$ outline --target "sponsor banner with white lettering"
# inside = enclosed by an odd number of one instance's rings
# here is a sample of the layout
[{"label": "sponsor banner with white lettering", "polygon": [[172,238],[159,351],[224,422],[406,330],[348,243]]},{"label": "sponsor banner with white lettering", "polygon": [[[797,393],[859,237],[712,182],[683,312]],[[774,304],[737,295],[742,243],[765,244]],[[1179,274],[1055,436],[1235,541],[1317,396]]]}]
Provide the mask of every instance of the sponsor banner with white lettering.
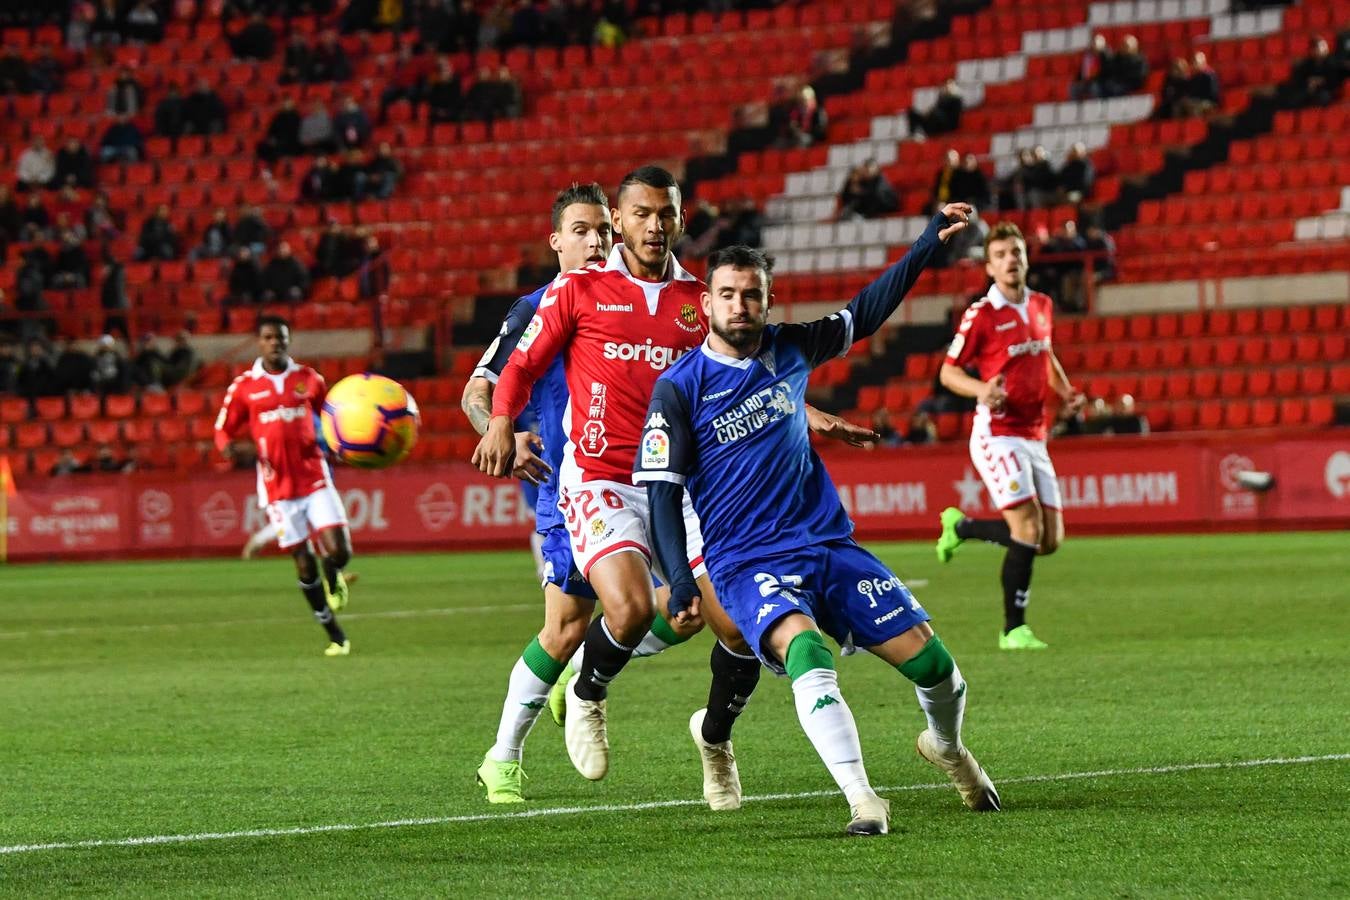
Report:
[{"label": "sponsor banner with white lettering", "polygon": [[[1223,436],[1187,439],[1165,437],[1064,440],[1051,443],[1068,528],[1103,533],[1177,529],[1298,525],[1350,526],[1350,436],[1331,432],[1292,439]],[[14,559],[73,558],[92,556],[233,554],[267,519],[257,503],[253,473],[203,474],[197,479],[177,479],[161,475],[84,476],[23,482],[9,502],[9,553]],[[466,464],[438,464],[371,472],[338,467],[335,475],[358,553],[385,550],[464,550],[526,546],[534,512],[525,506],[517,482],[488,479]],[[962,444],[866,452],[826,446],[827,464],[863,540],[935,537],[940,510],[955,505],[974,516],[997,516]],[[1244,472],[1270,472],[1275,484],[1266,492],[1252,492]],[[663,449],[655,444],[643,451],[658,455]]]}]

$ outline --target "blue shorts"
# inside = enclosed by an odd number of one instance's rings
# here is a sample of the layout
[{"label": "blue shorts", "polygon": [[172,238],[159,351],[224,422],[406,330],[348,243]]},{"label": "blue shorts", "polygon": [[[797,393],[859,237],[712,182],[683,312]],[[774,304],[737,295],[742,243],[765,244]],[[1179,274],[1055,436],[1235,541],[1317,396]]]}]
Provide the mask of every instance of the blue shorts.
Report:
[{"label": "blue shorts", "polygon": [[863,648],[879,645],[930,619],[928,615],[902,582],[877,558],[849,538],[787,551],[719,572],[714,558],[711,575],[720,603],[738,627],[746,641],[765,665],[781,675],[784,671],[781,661],[769,657],[763,637],[781,619],[797,611],[811,617],[821,630],[843,645],[848,642]]},{"label": "blue shorts", "polygon": [[544,532],[541,550],[544,561],[544,584],[555,584],[566,594],[585,599],[594,600],[598,599],[594,590],[576,567],[573,558],[571,542],[565,526],[560,524],[549,528]]}]

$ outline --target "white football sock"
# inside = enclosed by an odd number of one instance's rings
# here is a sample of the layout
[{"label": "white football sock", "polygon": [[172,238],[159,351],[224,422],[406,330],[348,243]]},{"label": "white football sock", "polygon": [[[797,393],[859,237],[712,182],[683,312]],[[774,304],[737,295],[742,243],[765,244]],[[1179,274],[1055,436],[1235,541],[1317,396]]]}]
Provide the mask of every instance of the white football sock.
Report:
[{"label": "white football sock", "polygon": [[656,655],[672,646],[649,630],[634,650],[633,657],[648,657]]},{"label": "white football sock", "polygon": [[531,671],[524,659],[520,657],[513,668],[509,680],[496,741],[487,754],[493,759],[502,762],[520,761],[524,741],[546,704],[551,687]]},{"label": "white football sock", "polygon": [[581,670],[585,647],[584,639],[570,659],[568,663],[575,672],[579,673]]},{"label": "white football sock", "polygon": [[954,666],[953,670],[948,678],[931,687],[926,688],[914,686],[919,703],[927,718],[930,729],[945,753],[954,756],[958,755],[961,747],[961,730],[966,699],[966,684],[958,668]]},{"label": "white football sock", "polygon": [[795,706],[802,728],[851,805],[874,794],[864,769],[859,737],[853,715],[841,696],[835,670],[818,668],[805,673],[792,682]]}]

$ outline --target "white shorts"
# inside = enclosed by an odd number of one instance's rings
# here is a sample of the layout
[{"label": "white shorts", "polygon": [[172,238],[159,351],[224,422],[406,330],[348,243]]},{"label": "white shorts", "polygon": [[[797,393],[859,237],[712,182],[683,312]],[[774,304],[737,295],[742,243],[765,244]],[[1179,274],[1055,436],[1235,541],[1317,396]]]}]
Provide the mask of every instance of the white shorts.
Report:
[{"label": "white shorts", "polygon": [[302,498],[278,500],[268,504],[267,511],[269,522],[276,528],[278,548],[289,549],[305,541],[313,534],[329,528],[348,525],[341,499],[333,486],[329,485]]},{"label": "white shorts", "polygon": [[[570,460],[564,460],[559,477],[559,503],[571,541],[575,564],[584,577],[589,577],[589,570],[597,561],[618,552],[631,551],[640,553],[661,574],[655,560],[648,528],[649,506],[645,487],[608,480],[580,482],[578,470]],[[687,554],[696,578],[706,573],[700,523],[687,493],[684,497],[684,517],[687,535]]]},{"label": "white shorts", "polygon": [[1044,442],[1019,437],[991,435],[988,422],[977,418],[972,429],[970,441],[970,453],[974,466],[987,488],[995,507],[1002,512],[1037,498],[1043,507],[1061,509],[1061,497],[1056,474]]}]

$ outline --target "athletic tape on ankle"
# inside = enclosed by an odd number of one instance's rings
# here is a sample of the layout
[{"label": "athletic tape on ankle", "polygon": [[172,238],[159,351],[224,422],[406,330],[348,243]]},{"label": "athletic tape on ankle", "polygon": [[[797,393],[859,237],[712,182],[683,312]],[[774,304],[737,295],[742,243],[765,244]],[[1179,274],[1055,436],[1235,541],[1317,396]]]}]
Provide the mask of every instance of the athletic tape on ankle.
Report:
[{"label": "athletic tape on ankle", "polygon": [[955,668],[954,660],[938,636],[934,635],[914,657],[897,667],[898,671],[910,681],[922,688],[932,687],[950,677]]},{"label": "athletic tape on ankle", "polygon": [[818,632],[812,630],[799,633],[789,644],[784,665],[786,672],[793,681],[812,670],[821,669],[833,671],[835,668],[832,655]]},{"label": "athletic tape on ankle", "polygon": [[555,660],[543,649],[537,636],[527,646],[522,654],[522,659],[533,674],[542,681],[551,685],[556,683],[566,664]]}]

